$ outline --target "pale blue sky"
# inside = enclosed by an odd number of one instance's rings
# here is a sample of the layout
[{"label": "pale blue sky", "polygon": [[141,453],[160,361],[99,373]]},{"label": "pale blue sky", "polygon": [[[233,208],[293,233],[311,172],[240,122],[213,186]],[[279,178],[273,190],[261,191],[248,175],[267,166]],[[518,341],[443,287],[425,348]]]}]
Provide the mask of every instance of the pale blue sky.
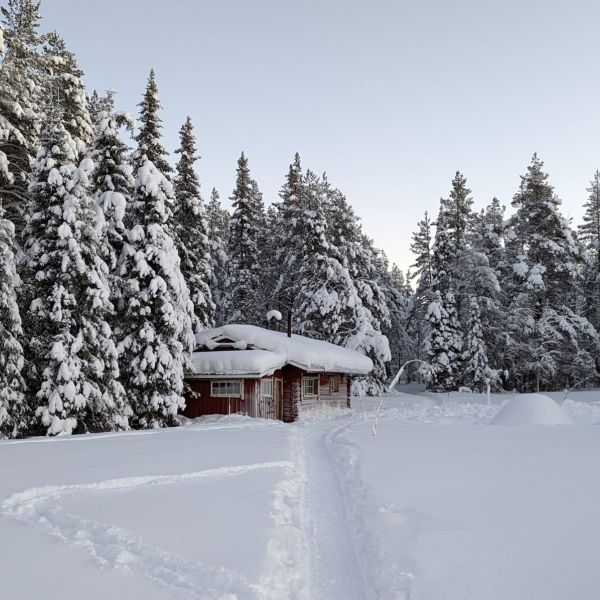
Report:
[{"label": "pale blue sky", "polygon": [[78,56],[89,88],[118,90],[117,108],[135,113],[150,66],[155,68],[164,109],[165,143],[171,151],[176,147],[178,130],[188,112],[193,117],[202,159],[197,165],[206,198],[214,184],[225,201],[233,189],[236,160],[243,149],[267,202],[275,200],[294,152],[300,152],[304,166],[319,172],[326,170],[332,183],[343,190],[363,220],[366,232],[404,269],[410,264],[409,238],[424,210],[436,213],[440,195],[447,195],[454,172],[459,168],[467,177],[478,208],[496,195],[508,206],[533,151],[541,154],[566,212],[579,222],[589,180],[600,163],[600,80],[598,76],[600,52],[600,3],[592,1],[484,1],[220,0],[43,0],[44,29],[57,29]]}]

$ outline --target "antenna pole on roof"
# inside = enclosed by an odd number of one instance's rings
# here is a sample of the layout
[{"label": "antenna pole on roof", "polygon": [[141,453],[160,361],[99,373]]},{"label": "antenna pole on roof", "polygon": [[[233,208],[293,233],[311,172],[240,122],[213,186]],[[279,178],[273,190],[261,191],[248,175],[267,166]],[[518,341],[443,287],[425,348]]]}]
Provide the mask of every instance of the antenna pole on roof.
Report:
[{"label": "antenna pole on roof", "polygon": [[288,311],[287,316],[287,336],[291,338],[292,336],[292,315],[291,311]]}]

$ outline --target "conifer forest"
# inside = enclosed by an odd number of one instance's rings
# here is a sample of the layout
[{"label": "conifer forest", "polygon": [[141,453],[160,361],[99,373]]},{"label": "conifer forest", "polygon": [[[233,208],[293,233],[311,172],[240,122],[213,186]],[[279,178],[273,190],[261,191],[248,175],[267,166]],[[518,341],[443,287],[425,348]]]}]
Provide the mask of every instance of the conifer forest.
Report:
[{"label": "conifer forest", "polygon": [[541,157],[534,153],[506,207],[498,198],[474,198],[467,175],[457,170],[435,214],[424,213],[411,239],[397,239],[398,245],[410,246],[415,261],[407,271],[391,263],[366,230],[343,191],[344,181],[329,181],[325,165],[305,165],[300,154],[284,158],[290,169],[282,173],[279,197],[266,199],[252,173],[252,157],[240,150],[233,190],[203,189],[196,130],[189,116],[181,123],[178,148],[164,148],[159,72],[150,71],[132,114],[115,111],[114,92],[87,90],[79,61],[59,33],[46,31],[36,0],[2,1],[0,39],[0,438],[153,428],[176,425],[184,403],[184,377],[194,346],[194,335],[207,328],[229,323],[266,326],[268,311],[280,311],[282,329],[290,313],[293,332],[362,352],[374,362],[372,373],[353,382],[355,395],[381,394],[405,362],[420,359],[405,370],[408,380],[425,382],[431,391],[550,391],[598,385],[600,363],[600,171],[591,172],[583,222],[567,221]]}]

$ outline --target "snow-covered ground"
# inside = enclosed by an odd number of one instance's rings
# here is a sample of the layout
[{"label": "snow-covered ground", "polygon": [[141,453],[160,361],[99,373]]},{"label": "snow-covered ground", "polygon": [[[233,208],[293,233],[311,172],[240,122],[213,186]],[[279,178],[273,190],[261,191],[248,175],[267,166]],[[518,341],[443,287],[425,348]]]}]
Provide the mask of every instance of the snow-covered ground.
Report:
[{"label": "snow-covered ground", "polygon": [[411,392],[387,396],[375,438],[372,427],[379,399],[364,399],[365,420],[357,398],[352,412],[341,410],[307,414],[295,425],[236,417],[201,419],[176,429],[0,443],[0,576],[3,597],[14,599],[52,598],[86,600],[112,597],[149,600],[171,598],[307,599],[514,600],[600,599],[600,577],[596,566],[600,543],[600,392],[552,394],[575,425],[557,426],[499,426],[489,424],[508,396],[493,396],[489,407],[484,396],[466,394],[436,395]]}]

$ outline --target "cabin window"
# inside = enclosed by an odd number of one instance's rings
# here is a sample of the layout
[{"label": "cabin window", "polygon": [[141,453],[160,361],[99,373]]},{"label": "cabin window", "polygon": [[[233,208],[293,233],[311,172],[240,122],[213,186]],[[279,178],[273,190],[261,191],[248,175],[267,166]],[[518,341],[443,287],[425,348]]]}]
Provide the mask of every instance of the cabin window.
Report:
[{"label": "cabin window", "polygon": [[242,397],[242,380],[224,380],[220,381],[211,381],[211,396],[216,397]]},{"label": "cabin window", "polygon": [[262,397],[272,397],[273,395],[273,380],[271,379],[262,379],[261,382],[261,393]]},{"label": "cabin window", "polygon": [[319,396],[319,376],[305,376],[303,379],[303,394],[306,398],[306,396]]},{"label": "cabin window", "polygon": [[340,378],[337,376],[333,376],[331,377],[330,378],[330,393],[338,393],[340,389]]}]

